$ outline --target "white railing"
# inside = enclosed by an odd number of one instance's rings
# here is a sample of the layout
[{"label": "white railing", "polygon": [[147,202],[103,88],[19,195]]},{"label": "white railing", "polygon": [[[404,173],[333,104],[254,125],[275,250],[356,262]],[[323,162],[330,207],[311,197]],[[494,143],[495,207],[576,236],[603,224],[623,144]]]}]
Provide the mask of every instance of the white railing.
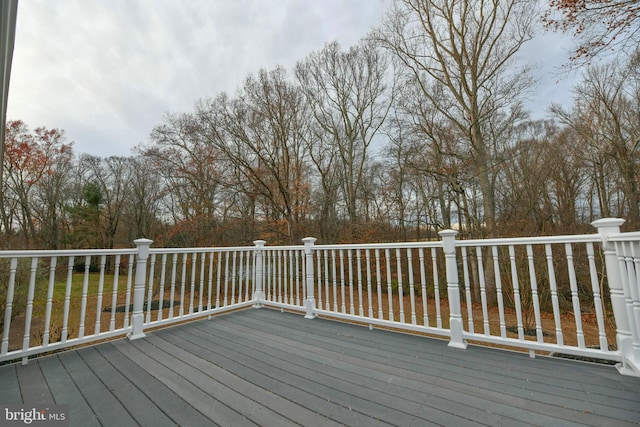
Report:
[{"label": "white railing", "polygon": [[400,326],[405,329],[450,337],[449,329],[443,327],[443,318],[447,324],[449,316],[447,300],[440,295],[446,289],[442,267],[443,263],[442,242],[423,242],[418,243],[326,245],[311,245],[315,267],[313,276],[314,294],[317,300],[317,308],[313,313],[349,320],[363,321],[371,325],[390,326]]},{"label": "white railing", "polygon": [[305,278],[306,270],[304,251],[303,246],[281,246],[275,247],[261,246],[263,265],[263,285],[264,295],[263,304],[284,309],[298,311],[304,311],[303,305],[306,298]]},{"label": "white railing", "polygon": [[557,353],[615,361],[624,374],[638,375],[640,356],[640,273],[640,233],[619,233],[622,220],[606,219],[593,223],[600,233],[587,235],[475,240],[456,240],[456,231],[442,230],[440,241],[373,244],[315,245],[315,238],[305,238],[300,246],[268,246],[260,239],[252,247],[171,249],[150,247],[151,240],[136,240],[137,249],[66,251],[17,251],[0,253],[0,285],[6,289],[0,361],[22,358],[25,364],[28,356],[126,334],[132,339],[145,337],[144,330],[248,306],[268,306],[305,313],[306,319],[321,316],[446,337],[450,346],[464,348],[472,341],[528,350],[531,355]]},{"label": "white railing", "polygon": [[205,248],[171,249],[150,249],[148,262],[147,277],[143,287],[144,307],[144,327],[156,327],[213,314],[219,312],[251,305],[254,303],[255,280],[254,276],[255,266],[255,247],[220,248],[211,247]]},{"label": "white railing", "polygon": [[128,334],[132,339],[144,337],[144,330],[251,305],[254,301],[255,247],[227,248],[150,249],[151,240],[136,240],[137,249],[50,251],[0,251],[0,301],[4,307],[0,356],[0,362],[21,358],[24,364],[30,356]]},{"label": "white railing", "polygon": [[[25,361],[28,356],[114,336],[125,334],[130,328],[130,315],[129,302],[133,281],[133,269],[136,249],[119,250],[47,251],[12,251],[0,253],[1,295],[4,308],[0,361],[21,357]],[[124,312],[120,313],[113,302],[126,297],[126,305],[123,301]],[[103,306],[106,300],[112,301],[111,310],[103,313]],[[107,269],[115,271],[109,284],[105,280]]]},{"label": "white railing", "polygon": [[[461,241],[455,243],[462,263],[462,286],[465,299],[467,327],[463,335],[468,339],[497,344],[505,344],[532,350],[550,351],[620,361],[619,352],[609,350],[609,340],[613,339],[612,330],[608,333],[605,323],[605,304],[600,279],[604,274],[602,263],[596,259],[594,246],[599,244],[599,236],[595,235]],[[493,303],[488,302],[489,281],[494,290]],[[582,319],[594,319],[587,326]],[[593,331],[589,334],[585,334],[585,326]]]},{"label": "white railing", "polygon": [[[609,340],[615,345],[614,328],[606,329],[604,300],[600,287],[600,279],[603,275],[602,264],[596,260],[594,246],[599,244],[600,237],[595,235],[460,241],[455,241],[455,231],[444,231],[442,241],[434,242],[364,245],[311,245],[315,270],[313,275],[314,295],[318,303],[312,312],[321,315],[449,337],[451,345],[465,348],[464,339],[546,352],[556,352],[621,361],[620,352],[609,349]],[[585,338],[585,326],[589,329],[591,340]],[[563,263],[564,274],[557,271]],[[583,319],[594,321],[583,325]]]}]

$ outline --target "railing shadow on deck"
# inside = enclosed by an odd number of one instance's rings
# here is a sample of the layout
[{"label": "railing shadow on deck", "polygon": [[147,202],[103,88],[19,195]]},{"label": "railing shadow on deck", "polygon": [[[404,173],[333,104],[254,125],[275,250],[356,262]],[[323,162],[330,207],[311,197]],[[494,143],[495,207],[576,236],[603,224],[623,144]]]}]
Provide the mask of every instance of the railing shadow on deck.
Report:
[{"label": "railing shadow on deck", "polygon": [[0,362],[21,359],[61,349],[126,335],[131,339],[143,338],[146,330],[242,308],[267,306],[300,312],[305,318],[326,317],[448,338],[450,346],[465,349],[468,341],[516,348],[535,353],[558,353],[615,362],[621,374],[640,376],[640,274],[640,233],[620,233],[621,219],[603,219],[593,223],[598,234],[457,241],[455,230],[443,230],[440,241],[369,244],[318,245],[313,237],[303,239],[303,245],[269,247],[262,239],[247,247],[151,248],[152,241],[138,238],[135,249],[0,252],[0,286],[4,294]]}]

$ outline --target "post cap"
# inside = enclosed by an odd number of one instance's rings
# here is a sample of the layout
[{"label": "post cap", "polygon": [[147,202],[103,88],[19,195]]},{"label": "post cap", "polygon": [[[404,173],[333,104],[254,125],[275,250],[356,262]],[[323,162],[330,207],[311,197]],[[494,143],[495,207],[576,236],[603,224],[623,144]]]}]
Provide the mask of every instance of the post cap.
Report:
[{"label": "post cap", "polygon": [[597,228],[610,227],[618,227],[622,225],[625,221],[624,219],[618,218],[603,218],[592,222],[591,225]]},{"label": "post cap", "polygon": [[134,243],[139,246],[142,245],[151,245],[153,242],[154,241],[149,239],[143,238],[138,239],[134,240]]},{"label": "post cap", "polygon": [[437,233],[442,237],[450,237],[455,236],[459,233],[458,232],[457,230],[450,229],[446,229],[439,232]]}]

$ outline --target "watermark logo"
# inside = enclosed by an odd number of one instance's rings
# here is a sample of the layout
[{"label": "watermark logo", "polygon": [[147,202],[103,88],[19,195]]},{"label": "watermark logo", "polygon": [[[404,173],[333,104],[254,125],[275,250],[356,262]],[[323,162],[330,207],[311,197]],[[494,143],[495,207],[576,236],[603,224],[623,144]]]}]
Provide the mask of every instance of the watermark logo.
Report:
[{"label": "watermark logo", "polygon": [[28,426],[49,427],[47,426],[58,427],[69,426],[69,406],[65,404],[57,405],[31,405],[27,404],[19,405],[15,404],[11,405],[6,405],[0,404],[0,427],[11,426]]}]

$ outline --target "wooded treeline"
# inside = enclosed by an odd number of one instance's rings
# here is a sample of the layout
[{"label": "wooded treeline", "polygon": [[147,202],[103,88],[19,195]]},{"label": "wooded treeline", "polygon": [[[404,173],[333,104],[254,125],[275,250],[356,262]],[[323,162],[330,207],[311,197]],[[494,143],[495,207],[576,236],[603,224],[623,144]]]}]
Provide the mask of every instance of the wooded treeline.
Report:
[{"label": "wooded treeline", "polygon": [[334,42],[300,60],[292,71],[280,67],[247,76],[237,92],[198,100],[192,112],[169,114],[152,130],[149,143],[138,145],[131,156],[102,158],[76,153],[61,129],[29,129],[23,121],[8,122],[2,194],[2,246],[6,248],[106,248],[131,246],[133,238],[147,237],[164,246],[245,245],[260,237],[271,243],[297,243],[308,234],[319,238],[319,243],[411,240],[435,238],[439,229],[457,227],[468,238],[594,232],[588,223],[600,217],[624,217],[631,229],[640,225],[640,189],[638,179],[638,144],[640,140],[640,54],[585,67],[571,109],[551,105],[549,120],[532,120],[522,104],[535,85],[528,65],[518,55],[523,44],[530,40],[540,15],[533,2],[523,1],[399,0],[380,26],[356,46],[345,48]]}]

